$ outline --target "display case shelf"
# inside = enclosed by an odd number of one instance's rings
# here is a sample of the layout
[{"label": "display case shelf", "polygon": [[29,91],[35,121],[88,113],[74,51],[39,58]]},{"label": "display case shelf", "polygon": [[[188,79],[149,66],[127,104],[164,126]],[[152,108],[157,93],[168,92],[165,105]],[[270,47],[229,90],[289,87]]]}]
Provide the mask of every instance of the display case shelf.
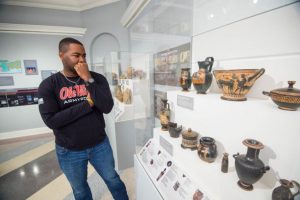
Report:
[{"label": "display case shelf", "polygon": [[[285,178],[291,180],[300,180],[300,161],[299,157],[295,156],[295,152],[300,152],[300,146],[298,145],[300,128],[300,111],[290,111],[280,110],[271,100],[250,98],[246,101],[240,102],[227,101],[220,99],[221,94],[215,94],[199,95],[194,92],[170,91],[167,94],[171,109],[171,121],[183,125],[185,129],[191,128],[202,136],[209,136],[215,138],[218,148],[218,157],[214,163],[206,163],[199,158],[196,151],[181,148],[181,137],[172,139],[167,131],[161,131],[159,127],[154,130],[154,136],[158,141],[163,140],[171,144],[173,150],[172,154],[174,158],[183,169],[188,172],[190,176],[194,177],[200,187],[214,199],[270,199],[273,189],[279,185],[278,178]],[[261,141],[265,147],[261,151],[259,156],[262,161],[271,168],[254,186],[254,191],[244,191],[237,185],[238,177],[235,170],[234,161],[232,155],[236,153],[245,154],[248,149],[241,142],[247,138],[251,138]],[[221,160],[224,152],[229,153],[229,172],[225,174],[221,172]],[[178,102],[182,97],[187,98],[187,109],[182,103]]]},{"label": "display case shelf", "polygon": [[229,158],[229,173],[221,173],[221,160],[219,159],[213,163],[207,163],[201,160],[198,155],[196,150],[185,149],[181,148],[181,136],[178,138],[174,138],[170,137],[168,131],[161,131],[159,127],[154,130],[154,138],[160,141],[162,137],[171,144],[173,148],[173,157],[177,162],[182,169],[187,172],[188,176],[193,177],[197,184],[204,190],[202,191],[209,195],[211,199],[217,200],[228,199],[250,200],[255,199],[270,199],[272,192],[272,188],[260,182],[254,185],[255,190],[251,191],[252,192],[241,190],[237,184],[238,178],[234,168],[234,159]]}]

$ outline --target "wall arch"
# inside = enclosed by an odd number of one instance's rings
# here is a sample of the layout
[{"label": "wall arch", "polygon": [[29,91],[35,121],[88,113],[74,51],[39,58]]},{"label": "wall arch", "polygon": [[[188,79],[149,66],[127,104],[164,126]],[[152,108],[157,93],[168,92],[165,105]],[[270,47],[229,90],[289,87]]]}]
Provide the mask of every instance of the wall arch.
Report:
[{"label": "wall arch", "polygon": [[103,32],[98,35],[92,40],[90,48],[90,52],[91,69],[97,72],[102,73],[105,71],[101,71],[101,63],[104,63],[104,57],[107,55],[111,52],[119,52],[120,50],[120,43],[117,37],[116,36],[112,34],[107,32]]}]

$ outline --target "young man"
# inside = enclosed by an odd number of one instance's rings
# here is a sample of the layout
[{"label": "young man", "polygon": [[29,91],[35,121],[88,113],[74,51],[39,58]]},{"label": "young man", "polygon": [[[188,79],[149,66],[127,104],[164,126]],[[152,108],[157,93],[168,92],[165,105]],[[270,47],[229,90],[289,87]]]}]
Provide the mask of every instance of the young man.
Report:
[{"label": "young man", "polygon": [[127,200],[128,198],[125,186],[114,168],[114,160],[110,144],[105,132],[105,122],[103,117],[103,113],[109,113],[113,107],[113,101],[109,86],[105,77],[97,73],[89,71],[86,61],[86,55],[84,47],[79,41],[72,38],[63,38],[59,44],[59,56],[63,64],[63,70],[45,79],[40,85],[38,90],[39,98],[39,109],[43,120],[47,126],[53,130],[55,137],[57,158],[60,166],[70,183],[76,200],[83,200],[92,199],[92,195],[87,182],[87,166],[89,161],[98,173],[104,180],[114,199],[119,200]]}]

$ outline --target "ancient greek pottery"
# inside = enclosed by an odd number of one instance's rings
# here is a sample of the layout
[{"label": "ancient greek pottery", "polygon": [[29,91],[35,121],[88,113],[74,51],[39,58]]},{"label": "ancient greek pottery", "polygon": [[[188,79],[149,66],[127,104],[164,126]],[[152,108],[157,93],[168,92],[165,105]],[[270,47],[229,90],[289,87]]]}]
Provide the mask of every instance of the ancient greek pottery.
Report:
[{"label": "ancient greek pottery", "polygon": [[182,126],[177,127],[177,123],[169,122],[169,128],[168,126],[169,130],[170,136],[174,138],[178,138],[182,130]]},{"label": "ancient greek pottery", "polygon": [[198,188],[194,193],[193,196],[193,200],[202,200],[204,195],[203,194]]},{"label": "ancient greek pottery", "polygon": [[133,73],[133,78],[143,80],[141,79],[145,79],[146,75],[146,73],[142,70],[134,70]]},{"label": "ancient greek pottery", "polygon": [[224,153],[223,156],[221,166],[221,171],[224,173],[228,173],[228,167],[229,163],[228,156],[229,154],[228,153]]},{"label": "ancient greek pottery", "polygon": [[210,163],[214,162],[217,156],[217,147],[213,138],[209,137],[201,137],[199,141],[198,152],[199,157],[204,161]]},{"label": "ancient greek pottery", "polygon": [[191,83],[191,79],[190,68],[182,68],[181,70],[180,83],[181,88],[182,86],[182,91],[188,91],[189,87],[190,89]]},{"label": "ancient greek pottery", "polygon": [[173,186],[174,191],[177,191],[180,186],[180,184],[177,180]]},{"label": "ancient greek pottery", "polygon": [[118,78],[117,74],[112,72],[112,85],[117,85],[118,83]]},{"label": "ancient greek pottery", "polygon": [[272,200],[294,200],[294,198],[298,193],[299,195],[300,190],[300,186],[298,182],[294,181],[289,181],[285,179],[280,179],[280,182],[281,186],[275,188],[272,193]]},{"label": "ancient greek pottery", "polygon": [[274,103],[278,105],[278,108],[286,110],[294,111],[298,109],[300,106],[300,90],[292,87],[297,82],[295,81],[288,81],[289,86],[286,88],[282,88],[273,90],[270,92],[263,91],[263,95],[264,94],[271,97]]},{"label": "ancient greek pottery", "polygon": [[208,57],[204,60],[206,61],[199,61],[198,64],[199,69],[197,72],[193,73],[192,80],[192,82],[198,94],[200,93],[202,94],[206,94],[206,92],[211,85],[212,81],[212,74],[211,72],[214,61],[214,58],[212,57]]},{"label": "ancient greek pottery", "polygon": [[240,101],[245,101],[246,99],[245,95],[247,94],[254,83],[263,73],[264,75],[265,69],[263,68],[261,69],[248,69],[226,70],[214,70],[213,73],[217,82],[218,86],[222,91],[224,96],[220,97],[225,100]]},{"label": "ancient greek pottery", "polygon": [[115,88],[115,97],[121,102],[123,102],[123,93],[120,85],[117,85]]},{"label": "ancient greek pottery", "polygon": [[128,66],[126,71],[126,75],[127,79],[132,79],[133,72],[133,68],[130,66]]},{"label": "ancient greek pottery", "polygon": [[131,89],[127,88],[126,88],[123,94],[123,100],[124,104],[131,104],[132,102],[132,94]]},{"label": "ancient greek pottery", "polygon": [[166,131],[168,130],[168,125],[170,118],[170,108],[168,103],[166,102],[169,100],[165,99],[161,99],[161,104],[162,102],[160,112],[160,122],[162,127],[161,130]]},{"label": "ancient greek pottery", "polygon": [[197,145],[198,133],[194,131],[190,130],[192,129],[190,127],[188,130],[183,132],[182,135],[182,142],[181,147],[184,148],[191,148],[189,149],[193,150],[197,149]]},{"label": "ancient greek pottery", "polygon": [[260,150],[264,148],[264,145],[260,142],[256,140],[252,139],[245,139],[243,142],[244,145],[248,147],[247,153],[248,154],[244,155],[245,154],[239,155],[239,153],[232,155],[235,159],[235,166],[237,174],[239,178],[238,185],[243,189],[248,191],[253,190],[253,184],[259,180],[268,169],[269,171],[270,167],[269,166],[265,166],[263,162],[258,158]]}]

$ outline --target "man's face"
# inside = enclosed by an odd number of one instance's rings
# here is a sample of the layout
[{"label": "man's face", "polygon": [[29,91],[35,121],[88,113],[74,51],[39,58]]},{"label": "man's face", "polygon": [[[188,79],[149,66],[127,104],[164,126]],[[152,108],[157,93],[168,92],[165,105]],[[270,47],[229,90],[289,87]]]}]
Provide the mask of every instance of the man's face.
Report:
[{"label": "man's face", "polygon": [[86,63],[86,55],[85,50],[83,46],[75,43],[70,43],[67,50],[63,52],[60,52],[59,55],[65,68],[68,70],[75,72],[74,66],[79,63]]}]

